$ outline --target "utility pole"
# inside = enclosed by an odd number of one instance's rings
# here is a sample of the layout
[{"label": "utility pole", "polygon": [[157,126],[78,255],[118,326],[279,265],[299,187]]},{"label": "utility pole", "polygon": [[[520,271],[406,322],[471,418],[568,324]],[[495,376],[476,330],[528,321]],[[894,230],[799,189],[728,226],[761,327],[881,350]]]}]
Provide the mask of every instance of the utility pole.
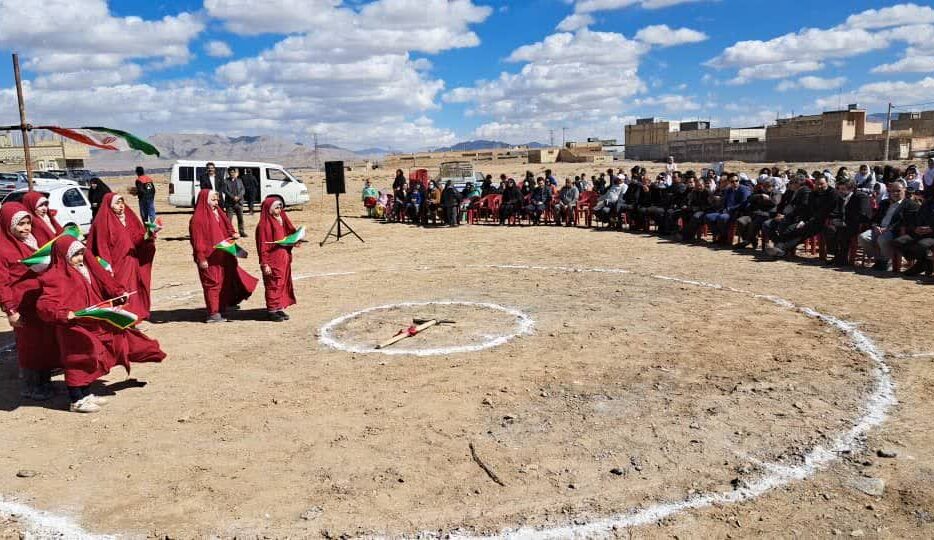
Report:
[{"label": "utility pole", "polygon": [[549,131],[550,135],[550,146],[553,147],[555,146],[554,141],[554,129],[550,129]]},{"label": "utility pole", "polygon": [[891,118],[893,105],[889,101],[888,106],[886,125],[886,135],[884,147],[884,152],[883,161],[888,161],[889,157],[890,140],[891,132]]},{"label": "utility pole", "polygon": [[31,128],[26,122],[26,113],[18,54],[13,52],[12,57],[17,94],[20,118],[20,128],[22,136],[22,142],[24,154],[28,191],[33,191],[33,183],[31,155],[29,146],[28,133]]},{"label": "utility pole", "polygon": [[566,133],[568,128],[566,127],[562,127],[562,146],[566,146],[567,141],[566,140]]},{"label": "utility pole", "polygon": [[314,148],[313,153],[314,166],[316,170],[320,167],[319,158],[318,137],[316,131],[313,135],[313,144]]}]

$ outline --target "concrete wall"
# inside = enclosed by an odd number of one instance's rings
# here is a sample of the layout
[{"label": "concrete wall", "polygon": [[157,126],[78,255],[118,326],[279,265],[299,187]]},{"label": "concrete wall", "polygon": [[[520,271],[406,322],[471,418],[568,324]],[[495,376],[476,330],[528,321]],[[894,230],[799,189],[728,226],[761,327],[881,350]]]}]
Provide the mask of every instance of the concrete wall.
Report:
[{"label": "concrete wall", "polygon": [[666,159],[669,155],[669,147],[667,143],[663,145],[632,145],[627,143],[625,147],[625,156],[626,160],[659,161]]},{"label": "concrete wall", "polygon": [[559,151],[557,148],[548,148],[546,149],[533,149],[528,151],[528,163],[556,163],[558,159]]}]

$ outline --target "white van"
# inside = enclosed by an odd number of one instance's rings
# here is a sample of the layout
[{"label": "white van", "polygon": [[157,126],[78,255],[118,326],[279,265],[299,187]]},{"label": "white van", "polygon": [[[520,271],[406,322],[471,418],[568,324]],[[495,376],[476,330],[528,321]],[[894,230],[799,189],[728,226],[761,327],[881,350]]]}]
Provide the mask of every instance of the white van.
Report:
[{"label": "white van", "polygon": [[[310,199],[307,187],[297,178],[280,165],[268,163],[239,161],[223,161],[215,160],[216,178],[225,178],[228,167],[238,168],[242,179],[248,170],[254,177],[259,178],[260,194],[258,203],[270,196],[279,197],[287,207],[309,203]],[[180,160],[173,165],[170,178],[168,202],[175,207],[194,207],[196,194],[200,191],[200,180],[205,174],[207,161],[196,161]]]}]

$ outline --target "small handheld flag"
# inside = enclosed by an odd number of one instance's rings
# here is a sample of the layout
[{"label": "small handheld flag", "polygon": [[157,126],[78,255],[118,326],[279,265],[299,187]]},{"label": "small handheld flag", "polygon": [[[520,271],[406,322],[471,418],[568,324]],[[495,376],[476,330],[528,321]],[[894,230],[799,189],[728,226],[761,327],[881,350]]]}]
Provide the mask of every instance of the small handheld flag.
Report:
[{"label": "small handheld flag", "polygon": [[275,244],[283,246],[290,247],[294,246],[303,241],[305,237],[305,226],[300,226],[295,232],[289,235],[282,239],[271,242],[267,242],[267,244]]},{"label": "small handheld flag", "polygon": [[28,257],[19,261],[37,273],[44,271],[51,263],[52,246],[55,241],[63,236],[70,236],[77,239],[81,239],[81,230],[76,226],[70,226],[58,235],[41,247]]},{"label": "small handheld flag", "polygon": [[136,294],[136,290],[122,296],[104,301],[75,312],[75,318],[84,318],[103,321],[121,329],[125,329],[135,325],[138,321],[138,317],[133,313],[113,305],[116,300]]},{"label": "small handheld flag", "polygon": [[100,257],[96,257],[97,260],[101,267],[112,275],[113,271],[112,267],[109,262],[104,259]]},{"label": "small handheld flag", "polygon": [[214,246],[217,250],[226,252],[238,258],[247,258],[248,254],[245,250],[238,245],[232,239],[228,239],[221,242]]},{"label": "small handheld flag", "polygon": [[118,307],[97,307],[93,306],[79,311],[75,312],[75,317],[104,321],[120,329],[126,329],[136,324],[138,320],[137,316],[131,312],[122,309]]},{"label": "small handheld flag", "polygon": [[148,240],[154,236],[163,229],[163,224],[162,219],[163,218],[159,217],[153,222],[146,221],[144,224],[146,231],[145,238]]}]

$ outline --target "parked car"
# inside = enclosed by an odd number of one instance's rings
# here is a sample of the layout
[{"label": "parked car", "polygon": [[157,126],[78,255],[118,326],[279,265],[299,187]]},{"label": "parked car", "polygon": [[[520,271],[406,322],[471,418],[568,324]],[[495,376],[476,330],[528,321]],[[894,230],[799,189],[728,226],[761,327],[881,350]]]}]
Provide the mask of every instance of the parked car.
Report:
[{"label": "parked car", "polygon": [[[40,178],[53,180],[55,179],[59,179],[59,177],[52,173],[47,171],[32,171],[32,175],[34,179]],[[18,171],[17,174],[20,174],[24,179],[26,176],[26,171]]]},{"label": "parked car", "polygon": [[[2,200],[8,195],[14,191],[19,190],[25,190],[29,187],[25,173],[17,172],[19,173],[0,173],[0,200]],[[75,186],[79,185],[78,181],[55,178],[42,177],[34,176],[33,180],[35,188],[40,190],[57,186]]]},{"label": "parked car", "polygon": [[[259,180],[260,192],[260,201],[269,196],[276,196],[287,206],[294,206],[308,203],[310,199],[307,187],[296,177],[280,165],[260,162],[228,161],[214,161],[217,178],[223,178],[228,168],[235,167],[239,169],[242,178],[247,169]],[[169,203],[176,207],[193,207],[197,193],[200,189],[199,180],[205,173],[207,161],[177,161],[171,169],[168,199]]]},{"label": "parked car", "polygon": [[[89,231],[92,220],[92,212],[86,188],[79,186],[74,181],[67,181],[71,184],[55,185],[46,185],[42,188],[36,190],[49,199],[49,208],[58,222],[64,227],[71,225],[77,225],[85,235]],[[3,202],[20,202],[27,193],[27,189],[18,189],[4,197]]]},{"label": "parked car", "polygon": [[73,179],[78,181],[80,185],[85,186],[89,184],[90,179],[96,176],[92,171],[85,169],[69,169],[69,178]]}]

